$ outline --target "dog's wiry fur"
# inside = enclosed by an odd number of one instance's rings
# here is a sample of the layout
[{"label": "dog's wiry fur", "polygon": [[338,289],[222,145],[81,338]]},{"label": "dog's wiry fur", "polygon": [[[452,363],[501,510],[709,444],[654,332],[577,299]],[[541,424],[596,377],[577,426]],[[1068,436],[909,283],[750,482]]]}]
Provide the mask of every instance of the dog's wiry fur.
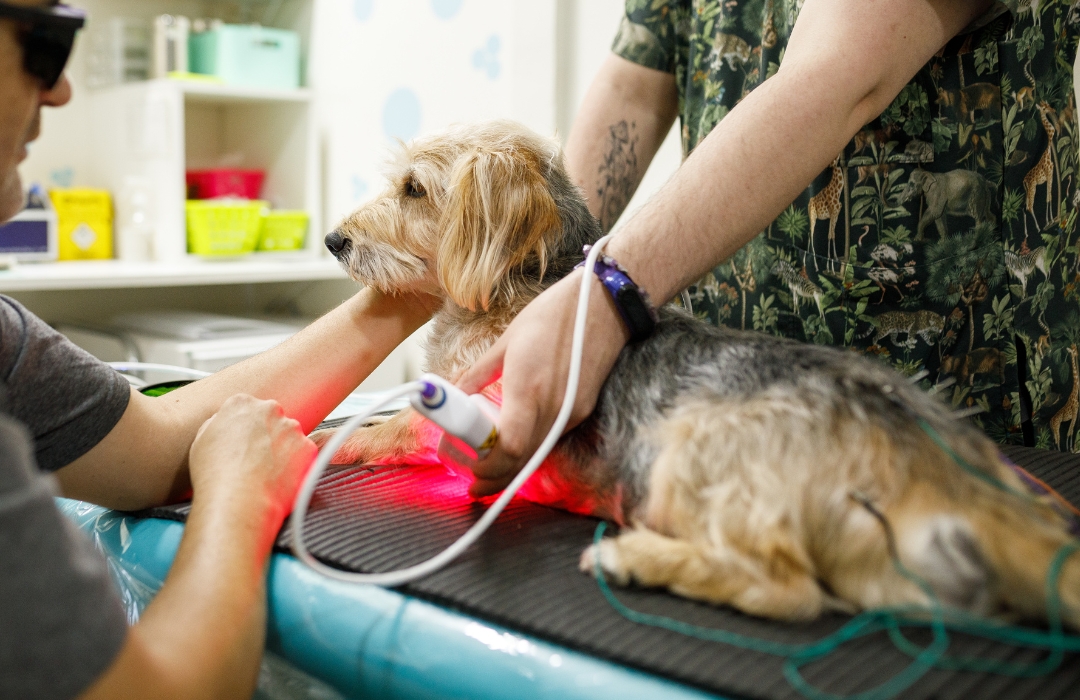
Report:
[{"label": "dog's wiry fur", "polygon": [[[616,519],[624,531],[582,555],[582,569],[590,572],[596,559],[616,581],[666,587],[676,593],[779,619],[809,619],[828,608],[853,609],[927,601],[920,588],[900,575],[890,556],[882,523],[853,494],[871,503],[891,525],[903,564],[929,582],[943,602],[979,613],[1039,618],[1045,614],[1045,579],[1050,559],[1069,538],[1062,518],[1043,502],[1006,493],[964,471],[917,423],[924,420],[961,458],[1018,492],[1025,489],[987,438],[895,372],[848,352],[710,326],[669,307],[651,338],[626,347],[605,384],[593,415],[567,436],[521,494],[539,502]],[[388,293],[425,291],[445,298],[426,351],[431,370],[453,380],[484,352],[528,302],[582,259],[581,246],[599,237],[600,229],[565,172],[558,146],[509,122],[456,129],[406,146],[385,194],[347,218],[336,232],[349,242],[338,255],[354,278]],[[409,411],[384,424],[357,431],[334,460],[342,463],[431,457],[439,433]],[[1064,619],[1080,627],[1080,557],[1070,559],[1060,581]]]}]

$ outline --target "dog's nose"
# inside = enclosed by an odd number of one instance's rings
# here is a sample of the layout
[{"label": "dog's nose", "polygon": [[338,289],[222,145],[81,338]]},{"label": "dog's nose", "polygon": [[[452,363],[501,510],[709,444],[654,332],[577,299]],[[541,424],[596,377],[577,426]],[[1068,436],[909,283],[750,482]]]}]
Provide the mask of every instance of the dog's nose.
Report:
[{"label": "dog's nose", "polygon": [[335,230],[325,236],[324,243],[329,250],[336,256],[340,256],[350,245],[349,239],[343,236]]}]

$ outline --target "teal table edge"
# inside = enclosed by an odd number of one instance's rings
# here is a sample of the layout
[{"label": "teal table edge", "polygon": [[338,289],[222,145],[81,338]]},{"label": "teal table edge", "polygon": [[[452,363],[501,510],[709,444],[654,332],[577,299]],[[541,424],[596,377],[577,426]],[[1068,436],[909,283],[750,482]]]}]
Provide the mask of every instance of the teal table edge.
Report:
[{"label": "teal table edge", "polygon": [[[565,698],[569,700],[595,700],[599,698],[664,698],[668,700],[703,700],[717,696],[526,636],[392,590],[368,585],[351,585],[321,577],[287,554],[273,554],[269,568],[267,648],[300,669],[328,683],[350,698],[418,699],[423,698]],[[142,519],[77,501],[56,499],[61,511],[89,535],[106,555],[131,617],[154,595],[169,571],[183,532],[183,523],[158,519]]]}]

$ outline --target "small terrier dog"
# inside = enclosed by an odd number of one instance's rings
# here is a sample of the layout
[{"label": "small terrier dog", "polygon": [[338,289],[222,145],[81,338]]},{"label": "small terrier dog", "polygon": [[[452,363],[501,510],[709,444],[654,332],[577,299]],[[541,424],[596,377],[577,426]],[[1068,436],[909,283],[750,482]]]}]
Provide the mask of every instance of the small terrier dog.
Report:
[{"label": "small terrier dog", "polygon": [[[708,325],[667,306],[652,337],[626,346],[603,388],[593,415],[566,436],[521,493],[532,501],[618,521],[623,532],[582,553],[581,570],[591,573],[596,560],[617,583],[637,583],[775,619],[807,620],[830,608],[850,611],[881,606],[929,603],[923,589],[899,573],[891,552],[929,584],[942,603],[984,615],[1045,618],[1047,566],[1059,548],[1070,541],[1066,520],[1044,498],[1024,497],[1026,488],[989,439],[906,379],[872,360],[845,351]],[[326,236],[326,244],[354,279],[387,293],[426,292],[444,298],[426,349],[430,370],[452,381],[481,356],[527,303],[583,259],[582,247],[600,237],[600,228],[565,171],[559,146],[511,122],[457,128],[405,146],[386,191]],[[335,463],[413,463],[434,458],[440,431],[409,410],[382,424],[359,429],[335,457]],[[1063,618],[1080,627],[1080,555],[1068,560],[1060,578]],[[931,431],[985,478],[967,471],[934,441]]]}]

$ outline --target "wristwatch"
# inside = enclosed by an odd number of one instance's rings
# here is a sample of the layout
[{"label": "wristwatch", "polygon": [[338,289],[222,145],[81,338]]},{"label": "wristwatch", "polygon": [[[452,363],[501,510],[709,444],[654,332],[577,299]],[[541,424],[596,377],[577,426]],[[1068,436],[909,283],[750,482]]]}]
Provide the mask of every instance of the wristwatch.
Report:
[{"label": "wristwatch", "polygon": [[[616,308],[630,332],[630,341],[637,341],[647,338],[652,334],[658,319],[656,312],[650,304],[647,293],[633,282],[626,270],[610,256],[601,254],[595,263],[594,272],[613,298]],[[587,256],[591,246],[585,245],[584,252]],[[585,267],[583,261],[574,268]]]}]

